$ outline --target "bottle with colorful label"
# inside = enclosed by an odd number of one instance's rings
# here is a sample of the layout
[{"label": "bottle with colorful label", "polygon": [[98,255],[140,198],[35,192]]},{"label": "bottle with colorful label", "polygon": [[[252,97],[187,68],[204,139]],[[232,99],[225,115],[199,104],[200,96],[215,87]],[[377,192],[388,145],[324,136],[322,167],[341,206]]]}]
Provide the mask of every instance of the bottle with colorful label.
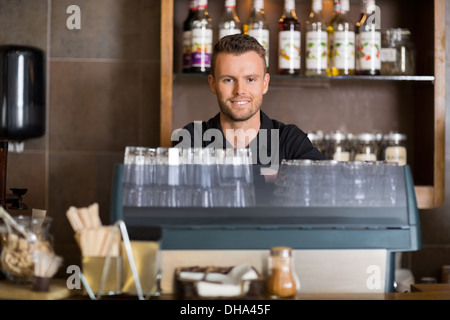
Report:
[{"label": "bottle with colorful label", "polygon": [[211,65],[211,61],[213,38],[213,24],[212,19],[207,12],[208,0],[198,0],[198,9],[192,21],[191,28],[191,72],[202,73],[209,73]]},{"label": "bottle with colorful label", "polygon": [[192,20],[198,8],[198,0],[189,0],[189,12],[186,18],[183,23],[183,41],[182,64],[182,72],[191,72],[191,28]]},{"label": "bottle with colorful label", "polygon": [[236,0],[225,0],[225,9],[221,18],[218,25],[219,29],[219,41],[223,37],[227,35],[235,34],[239,34],[242,32],[242,28],[240,20],[236,12]]},{"label": "bottle with colorful label", "polygon": [[376,5],[374,0],[361,0],[361,19],[356,25],[356,74],[361,75],[380,75],[381,71],[381,43],[380,10]]},{"label": "bottle with colorful label", "polygon": [[312,0],[312,10],[306,23],[305,62],[305,75],[314,76],[326,75],[328,56],[328,37],[325,23],[324,22],[322,14],[322,0]]},{"label": "bottle with colorful label", "polygon": [[334,0],[334,11],[332,19],[327,28],[328,34],[328,45],[329,45],[327,74],[330,76],[349,75],[355,75],[355,30],[354,25],[350,20],[347,15],[350,9],[349,0]]},{"label": "bottle with colorful label", "polygon": [[246,24],[244,27],[244,33],[245,33],[257,39],[260,44],[265,48],[266,52],[266,63],[267,69],[269,66],[269,29],[267,24],[265,15],[264,10],[264,0],[253,0],[250,15]]},{"label": "bottle with colorful label", "polygon": [[278,65],[278,74],[296,75],[300,74],[301,62],[301,25],[297,17],[295,10],[295,0],[284,0],[284,12],[278,23]]}]

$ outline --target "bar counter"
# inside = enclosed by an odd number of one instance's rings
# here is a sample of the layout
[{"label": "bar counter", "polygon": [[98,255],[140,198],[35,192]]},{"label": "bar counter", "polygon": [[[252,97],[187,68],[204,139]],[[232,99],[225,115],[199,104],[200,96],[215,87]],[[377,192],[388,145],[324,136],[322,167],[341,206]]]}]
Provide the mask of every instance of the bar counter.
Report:
[{"label": "bar counter", "polygon": [[[410,292],[366,293],[300,293],[296,295],[294,299],[287,300],[383,300],[450,300],[450,284],[412,284]],[[53,279],[51,285],[49,292],[36,292],[31,290],[31,286],[13,284],[6,280],[0,280],[0,300],[90,300],[89,296],[81,293],[79,290],[71,290],[67,289],[65,279]],[[112,295],[108,296],[102,296],[100,300],[138,300],[138,296],[128,295]],[[162,300],[177,300],[174,294],[163,294],[159,297],[153,297],[149,299],[155,301]],[[266,297],[262,296],[257,300],[266,301],[277,301]],[[199,301],[211,300],[215,299],[203,299]],[[216,299],[222,301],[228,301],[223,299]],[[246,300],[233,300],[236,301],[248,301]]]},{"label": "bar counter", "polygon": [[[300,293],[293,299],[288,300],[450,300],[450,284],[415,284],[411,286],[411,292],[376,293],[328,293],[311,293],[305,294]],[[152,298],[152,300],[174,300],[174,295],[163,295],[157,298]],[[102,299],[129,299],[134,297],[126,296],[107,296]],[[275,301],[266,297],[261,297],[261,300],[268,301]],[[87,297],[72,296],[72,299],[82,298],[82,299]]]},{"label": "bar counter", "polygon": [[[306,293],[300,293],[296,295],[294,299],[287,299],[290,300],[369,300],[450,300],[450,284],[413,284],[410,292],[374,293]],[[101,298],[105,300],[122,300],[137,299],[137,297],[126,295],[120,295],[116,296],[106,296]],[[161,295],[163,296],[152,298],[150,300],[176,300],[173,294]],[[71,299],[88,299],[87,296],[74,295],[68,298]],[[259,300],[266,301],[274,301],[276,300],[262,296]],[[207,300],[215,300],[213,299],[204,299]],[[239,300],[243,302],[247,300]]]}]

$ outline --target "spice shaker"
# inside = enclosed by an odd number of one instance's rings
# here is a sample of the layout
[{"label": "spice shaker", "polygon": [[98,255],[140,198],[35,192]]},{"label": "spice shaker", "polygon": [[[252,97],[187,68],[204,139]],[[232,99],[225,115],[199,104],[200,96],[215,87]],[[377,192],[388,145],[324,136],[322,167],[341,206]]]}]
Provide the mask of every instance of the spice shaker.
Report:
[{"label": "spice shaker", "polygon": [[275,247],[271,248],[268,260],[268,270],[269,272],[266,287],[268,295],[272,298],[290,298],[294,297],[300,286],[299,281],[295,273],[294,266],[294,261],[291,247]]},{"label": "spice shaker", "polygon": [[308,137],[312,143],[319,151],[324,152],[325,147],[324,142],[324,136],[323,132],[319,130],[320,131],[312,132],[308,132]]},{"label": "spice shaker", "polygon": [[326,148],[325,155],[330,159],[340,161],[351,161],[351,150],[349,142],[346,134],[341,132],[337,131],[327,134],[325,138],[326,142]]},{"label": "spice shaker", "polygon": [[355,154],[354,161],[377,161],[378,150],[377,135],[370,133],[361,133],[356,136],[356,141]]},{"label": "spice shaker", "polygon": [[406,165],[407,161],[407,155],[406,142],[407,138],[406,134],[391,132],[383,137],[384,142],[383,145],[384,146],[383,155],[384,160],[388,162],[397,162],[401,166]]}]

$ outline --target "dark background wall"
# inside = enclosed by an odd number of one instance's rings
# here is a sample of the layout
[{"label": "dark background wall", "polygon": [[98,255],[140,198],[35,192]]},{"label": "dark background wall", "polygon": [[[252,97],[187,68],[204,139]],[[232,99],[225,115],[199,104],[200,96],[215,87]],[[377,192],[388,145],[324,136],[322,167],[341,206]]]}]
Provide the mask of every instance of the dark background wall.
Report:
[{"label": "dark background wall", "polygon": [[[123,155],[126,145],[140,145],[157,146],[159,142],[159,80],[160,4],[158,0],[0,0],[0,44],[12,44],[31,45],[43,49],[47,56],[47,124],[46,133],[43,137],[26,141],[23,153],[8,153],[7,187],[18,187],[29,188],[23,200],[29,208],[45,209],[54,220],[52,229],[57,253],[63,256],[65,265],[80,264],[80,254],[74,239],[74,234],[65,215],[69,206],[83,207],[95,202],[99,203],[102,221],[107,224],[109,220],[111,181],[114,165],[123,161]],[[81,8],[81,30],[69,30],[65,24],[70,15],[66,11],[71,4]]]}]

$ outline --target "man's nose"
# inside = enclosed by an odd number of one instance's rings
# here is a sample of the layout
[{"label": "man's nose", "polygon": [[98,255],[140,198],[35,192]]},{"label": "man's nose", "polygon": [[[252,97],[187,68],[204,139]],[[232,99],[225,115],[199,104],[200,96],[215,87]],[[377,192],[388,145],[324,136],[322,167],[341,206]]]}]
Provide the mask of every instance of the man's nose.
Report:
[{"label": "man's nose", "polygon": [[244,95],[246,91],[246,89],[245,82],[241,81],[236,81],[235,84],[235,94],[238,95]]}]

